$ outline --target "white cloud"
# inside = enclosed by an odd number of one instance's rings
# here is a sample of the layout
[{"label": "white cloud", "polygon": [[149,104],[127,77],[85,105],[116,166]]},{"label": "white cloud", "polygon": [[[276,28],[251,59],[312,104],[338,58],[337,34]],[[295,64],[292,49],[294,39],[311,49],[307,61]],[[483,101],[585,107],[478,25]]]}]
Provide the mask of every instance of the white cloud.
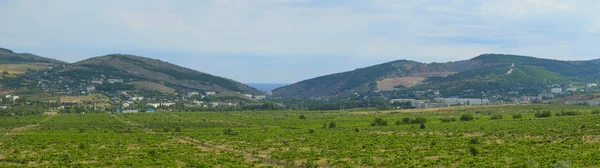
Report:
[{"label": "white cloud", "polygon": [[[88,57],[117,52],[134,54],[140,51],[154,51],[161,53],[176,51],[185,52],[196,59],[213,58],[202,56],[213,52],[219,55],[253,55],[275,60],[287,59],[289,65],[304,59],[304,63],[315,62],[326,56],[330,64],[336,64],[333,60],[340,59],[357,61],[340,67],[340,71],[353,69],[357,65],[383,60],[409,59],[427,62],[440,62],[470,58],[482,53],[509,53],[531,55],[540,57],[590,59],[598,57],[594,44],[598,42],[597,34],[600,30],[600,12],[596,12],[598,1],[525,0],[490,0],[482,1],[460,0],[408,0],[404,1],[388,0],[359,1],[267,0],[161,1],[132,0],[128,1],[77,1],[73,0],[31,1],[9,0],[0,3],[0,23],[5,23],[0,28],[0,46],[17,49],[42,55],[73,61]],[[225,76],[237,79],[241,75],[221,70],[215,70]],[[323,64],[306,76],[321,74],[318,69],[329,72]],[[169,55],[154,55],[150,52],[150,56],[169,60]],[[253,63],[237,65],[250,69]],[[265,77],[265,81],[278,81]],[[295,81],[290,78],[283,82]]]}]

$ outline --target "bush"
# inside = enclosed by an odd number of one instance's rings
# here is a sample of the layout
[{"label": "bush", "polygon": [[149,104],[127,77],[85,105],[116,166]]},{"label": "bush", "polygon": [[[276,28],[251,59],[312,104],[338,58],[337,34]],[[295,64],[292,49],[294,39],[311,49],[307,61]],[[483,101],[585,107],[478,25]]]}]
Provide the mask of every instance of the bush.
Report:
[{"label": "bush", "polygon": [[420,129],[425,129],[426,127],[424,123],[420,124]]},{"label": "bush", "polygon": [[514,119],[522,118],[522,114],[513,114],[512,117]]},{"label": "bush", "polygon": [[233,130],[234,129],[228,128],[223,131],[224,135],[238,135],[238,133]]},{"label": "bush", "polygon": [[593,110],[591,114],[600,114],[600,110]]},{"label": "bush", "polygon": [[412,124],[423,124],[427,122],[426,118],[422,117],[418,117],[411,121]]},{"label": "bush", "polygon": [[477,147],[472,146],[468,148],[470,149],[469,150],[472,156],[476,156],[479,155],[479,149],[478,151]]},{"label": "bush", "polygon": [[491,116],[490,119],[491,120],[498,120],[503,119],[503,116],[500,114],[495,114]]},{"label": "bush", "polygon": [[448,117],[446,118],[440,118],[441,122],[453,122],[458,120],[454,117]]},{"label": "bush", "polygon": [[311,128],[310,130],[309,128],[309,133],[314,133],[315,131],[315,130]]},{"label": "bush", "polygon": [[411,122],[411,118],[405,117],[407,118],[403,118],[402,121],[404,124],[410,124]]},{"label": "bush", "polygon": [[371,126],[387,126],[388,124],[389,123],[385,120],[381,118],[377,117],[371,124]]},{"label": "bush", "polygon": [[180,127],[176,127],[175,130],[175,132],[181,132],[182,130],[182,128]]},{"label": "bush", "polygon": [[427,122],[427,119],[423,117],[418,117],[413,119],[411,118],[405,117],[407,118],[404,118],[400,121],[398,121],[397,120],[396,125],[407,124],[423,124]]},{"label": "bush", "polygon": [[336,126],[336,122],[332,121],[331,123],[330,121],[329,128],[335,128]]},{"label": "bush", "polygon": [[469,144],[480,144],[484,141],[479,137],[475,137],[469,140]]},{"label": "bush", "polygon": [[552,115],[553,114],[549,111],[547,111],[539,112],[539,111],[535,113],[535,117],[540,118],[547,117],[551,117]]},{"label": "bush", "polygon": [[79,131],[79,133],[85,133],[86,129],[85,131],[85,128],[80,128]]},{"label": "bush", "polygon": [[474,116],[471,114],[463,114],[460,119],[462,121],[470,121],[474,119]]},{"label": "bush", "polygon": [[163,132],[170,132],[171,131],[170,128],[163,128]]},{"label": "bush", "polygon": [[301,119],[307,119],[305,115],[303,114],[302,114],[298,117]]},{"label": "bush", "polygon": [[356,128],[353,130],[358,133],[360,131],[358,130],[360,129]]},{"label": "bush", "polygon": [[563,111],[558,113],[557,112],[556,116],[575,116],[582,115],[582,113],[577,111]]}]

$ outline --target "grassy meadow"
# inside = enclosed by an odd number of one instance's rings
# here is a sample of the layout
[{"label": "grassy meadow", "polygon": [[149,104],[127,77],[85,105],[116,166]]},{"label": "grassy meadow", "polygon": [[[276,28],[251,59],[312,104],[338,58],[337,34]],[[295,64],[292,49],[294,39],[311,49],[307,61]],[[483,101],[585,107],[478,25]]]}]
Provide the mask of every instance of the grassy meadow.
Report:
[{"label": "grassy meadow", "polygon": [[134,113],[130,114],[65,114],[45,116],[0,117],[0,167],[151,167],[552,167],[557,166],[594,167],[600,164],[600,108],[588,106],[537,105],[510,105],[504,106],[463,107],[391,111],[364,110],[344,111],[283,111]]}]

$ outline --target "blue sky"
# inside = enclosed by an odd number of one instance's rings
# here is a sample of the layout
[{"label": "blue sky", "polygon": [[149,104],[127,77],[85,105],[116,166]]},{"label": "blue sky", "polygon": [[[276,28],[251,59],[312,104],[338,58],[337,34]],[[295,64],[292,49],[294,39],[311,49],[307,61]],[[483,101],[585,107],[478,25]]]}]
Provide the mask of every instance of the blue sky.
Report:
[{"label": "blue sky", "polygon": [[424,62],[442,62],[468,59],[483,53],[498,53],[517,54],[565,60],[599,59],[600,25],[600,12],[595,11],[600,5],[600,1],[590,0],[565,1],[561,0],[353,0],[195,0],[188,1],[132,0],[123,1],[111,0],[0,0],[0,46],[19,52],[27,52],[71,62],[112,53],[124,53],[156,58],[208,73],[244,82],[260,82],[291,83],[306,79],[400,59],[406,59]]}]

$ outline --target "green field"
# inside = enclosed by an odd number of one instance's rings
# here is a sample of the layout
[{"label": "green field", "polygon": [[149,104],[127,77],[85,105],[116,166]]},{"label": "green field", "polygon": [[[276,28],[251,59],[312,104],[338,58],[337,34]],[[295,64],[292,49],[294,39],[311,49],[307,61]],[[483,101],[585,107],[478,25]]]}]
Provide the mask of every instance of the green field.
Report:
[{"label": "green field", "polygon": [[[30,166],[49,167],[269,167],[510,167],[552,167],[557,166],[596,167],[600,162],[600,108],[588,106],[494,106],[402,111],[278,111],[242,112],[139,113],[135,114],[64,114],[53,116],[0,117],[0,167],[26,167]],[[426,124],[404,124],[404,118],[414,121],[418,118],[425,118]],[[540,112],[552,112],[551,117],[540,117]],[[473,121],[461,121],[461,117],[466,119],[473,114]],[[377,118],[381,118],[378,126],[372,126]]]}]

